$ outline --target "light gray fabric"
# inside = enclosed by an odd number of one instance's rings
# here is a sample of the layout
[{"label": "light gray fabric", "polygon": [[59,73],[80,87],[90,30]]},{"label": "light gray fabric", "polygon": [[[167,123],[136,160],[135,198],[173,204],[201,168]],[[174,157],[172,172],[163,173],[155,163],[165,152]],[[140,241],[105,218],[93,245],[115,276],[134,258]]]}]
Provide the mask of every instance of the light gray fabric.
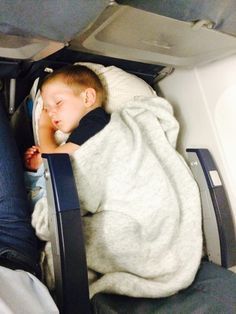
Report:
[{"label": "light gray fabric", "polygon": [[[114,112],[108,125],[101,131],[82,145],[72,156],[72,163],[80,200],[81,208],[84,213],[88,212],[93,214],[83,217],[87,261],[90,272],[90,297],[99,292],[107,292],[139,297],[161,297],[170,295],[190,285],[194,278],[200,263],[202,248],[201,211],[199,194],[197,186],[187,166],[175,149],[179,126],[173,115],[172,107],[164,98],[157,97],[138,97],[133,101],[129,102],[120,112]],[[47,209],[45,199],[41,199],[37,204],[33,216],[33,221],[37,234],[47,236]],[[102,274],[97,279],[91,272]]]},{"label": "light gray fabric", "polygon": [[201,209],[198,188],[190,172],[182,158],[175,149],[179,126],[173,115],[172,108],[165,99],[158,97],[138,97],[133,101],[129,102],[121,111],[112,114],[110,123],[99,133],[85,143],[73,155],[73,167],[82,209],[94,214],[83,218],[86,244],[87,262],[90,269],[104,275],[90,285],[90,292],[91,296],[99,292],[106,292],[115,293],[138,297],[162,297],[170,295],[191,284],[197,271],[201,257],[202,236],[201,227]]},{"label": "light gray fabric", "polygon": [[35,277],[31,274],[21,270],[13,270],[0,266],[0,313],[9,314],[52,314],[60,313],[59,312],[46,287]]}]

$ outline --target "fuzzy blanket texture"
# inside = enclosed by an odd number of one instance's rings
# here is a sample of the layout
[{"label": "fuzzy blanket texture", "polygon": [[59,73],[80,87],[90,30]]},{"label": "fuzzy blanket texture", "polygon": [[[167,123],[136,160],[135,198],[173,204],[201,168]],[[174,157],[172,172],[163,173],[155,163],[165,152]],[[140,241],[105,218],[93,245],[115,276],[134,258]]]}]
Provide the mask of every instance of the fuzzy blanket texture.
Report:
[{"label": "fuzzy blanket texture", "polygon": [[[90,283],[89,288],[91,297],[99,292],[112,293],[138,297],[148,297],[152,298],[169,296],[190,285],[194,279],[200,263],[202,247],[201,212],[200,200],[198,188],[186,163],[175,149],[179,126],[173,115],[172,107],[164,98],[156,97],[138,97],[134,100],[129,102],[122,110],[112,114],[110,123],[101,131],[82,145],[79,150],[75,152],[71,159],[83,214],[83,224]],[[45,240],[49,240],[46,200],[42,199],[36,205],[32,222],[38,235]],[[52,272],[52,262],[50,261],[48,270]],[[50,247],[47,253],[50,260]]]}]

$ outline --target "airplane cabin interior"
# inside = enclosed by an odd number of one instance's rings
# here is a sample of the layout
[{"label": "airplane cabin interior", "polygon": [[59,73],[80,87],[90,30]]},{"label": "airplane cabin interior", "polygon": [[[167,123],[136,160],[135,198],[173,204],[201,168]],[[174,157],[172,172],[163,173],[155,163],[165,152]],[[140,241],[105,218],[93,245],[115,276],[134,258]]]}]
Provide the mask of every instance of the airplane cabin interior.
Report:
[{"label": "airplane cabin interior", "polygon": [[[202,270],[190,287],[172,296],[157,298],[137,297],[99,292],[89,301],[89,285],[87,276],[86,255],[80,205],[70,159],[66,156],[44,155],[45,173],[50,214],[55,288],[53,295],[61,313],[235,313],[235,291],[236,253],[236,146],[235,140],[236,94],[235,70],[236,66],[236,34],[235,1],[207,0],[151,1],[131,0],[29,1],[18,0],[13,2],[1,1],[0,44],[0,61],[1,99],[9,116],[20,153],[37,141],[36,106],[39,102],[38,82],[52,71],[69,64],[80,63],[87,64],[106,80],[111,106],[120,106],[119,100],[129,101],[136,96],[151,96],[155,93],[170,103],[180,128],[175,149],[182,155],[197,183],[200,193],[204,239]],[[212,285],[211,296],[204,294],[205,285]],[[221,275],[221,269],[228,270]]]}]

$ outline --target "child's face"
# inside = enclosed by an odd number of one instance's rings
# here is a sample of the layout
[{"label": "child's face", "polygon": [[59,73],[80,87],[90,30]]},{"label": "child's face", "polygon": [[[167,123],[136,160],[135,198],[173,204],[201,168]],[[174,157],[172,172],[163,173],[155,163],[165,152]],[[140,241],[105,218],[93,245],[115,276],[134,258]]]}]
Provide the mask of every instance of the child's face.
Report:
[{"label": "child's face", "polygon": [[69,133],[73,130],[78,126],[79,122],[82,118],[88,111],[83,99],[82,94],[75,94],[72,88],[61,81],[57,79],[57,81],[50,82],[43,86],[41,93],[43,101],[44,107],[47,111],[52,122],[55,127],[65,133]]}]

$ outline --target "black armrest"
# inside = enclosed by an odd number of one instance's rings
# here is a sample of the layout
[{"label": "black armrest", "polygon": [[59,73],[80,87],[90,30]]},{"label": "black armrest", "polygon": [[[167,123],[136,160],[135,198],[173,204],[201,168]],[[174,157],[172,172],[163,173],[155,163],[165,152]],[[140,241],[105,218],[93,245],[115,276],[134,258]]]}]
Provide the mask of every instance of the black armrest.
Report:
[{"label": "black armrest", "polygon": [[199,186],[201,196],[203,216],[203,225],[207,251],[208,256],[210,261],[212,261],[226,268],[229,268],[236,265],[236,237],[234,229],[233,218],[232,213],[223,184],[223,183],[216,165],[210,153],[207,149],[187,149],[191,169]]},{"label": "black armrest", "polygon": [[56,302],[61,313],[71,314],[75,313],[90,314],[90,309],[88,286],[87,269],[82,227],[79,200],[71,165],[69,155],[65,154],[43,154],[44,162],[48,204],[49,208],[49,219],[53,256],[56,290]]}]

